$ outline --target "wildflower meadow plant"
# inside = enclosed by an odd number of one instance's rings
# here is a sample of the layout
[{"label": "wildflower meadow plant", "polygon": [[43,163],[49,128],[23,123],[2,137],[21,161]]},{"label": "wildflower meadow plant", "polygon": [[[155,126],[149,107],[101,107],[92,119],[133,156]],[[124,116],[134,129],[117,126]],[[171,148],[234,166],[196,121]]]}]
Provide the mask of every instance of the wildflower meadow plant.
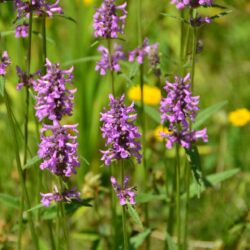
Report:
[{"label": "wildflower meadow plant", "polygon": [[[93,9],[93,0],[62,1],[58,0],[0,0],[1,13],[0,22],[0,89],[0,117],[8,117],[8,122],[0,122],[0,129],[5,128],[2,140],[5,148],[11,148],[8,140],[12,140],[11,149],[15,155],[15,165],[11,162],[12,154],[1,153],[0,162],[3,166],[0,173],[0,203],[9,207],[0,213],[6,216],[8,224],[0,223],[0,249],[64,250],[77,249],[123,250],[136,249],[155,250],[168,249],[187,250],[197,245],[203,245],[202,238],[211,238],[211,242],[204,242],[204,246],[216,244],[212,241],[214,231],[206,217],[202,218],[200,214],[211,214],[211,204],[204,199],[195,201],[195,196],[238,173],[238,169],[224,170],[231,161],[243,166],[240,152],[232,152],[231,145],[241,137],[239,131],[247,130],[250,120],[250,112],[246,107],[228,112],[228,122],[240,129],[224,124],[220,126],[208,122],[208,118],[226,105],[226,101],[207,108],[202,107],[213,101],[205,83],[209,81],[209,87],[215,91],[213,98],[218,98],[217,89],[211,85],[210,79],[214,79],[225,59],[224,53],[218,54],[220,61],[210,67],[213,56],[212,50],[217,51],[216,36],[206,39],[213,29],[222,29],[214,20],[226,15],[231,11],[212,0],[168,0],[177,14],[159,12],[152,1],[100,0],[100,5]],[[231,249],[241,247],[245,242],[241,238],[232,244],[226,239],[221,247]],[[228,86],[236,76],[228,70],[224,77]],[[209,48],[209,64],[201,59],[203,49]],[[241,215],[242,236],[247,228],[247,220]],[[221,204],[221,198],[211,191],[214,201]],[[219,223],[218,232],[225,231],[222,227],[225,223]],[[208,235],[203,234],[204,223],[206,223]],[[6,194],[1,190],[9,189],[13,194]],[[241,199],[239,209],[247,205]],[[216,193],[228,192],[217,187]],[[237,39],[232,35],[230,46]],[[200,213],[195,212],[194,205],[200,209]],[[11,164],[16,167],[16,172],[10,168]],[[169,23],[166,18],[172,18],[173,22]],[[216,232],[216,242],[220,235]],[[215,169],[220,173],[211,173]],[[225,145],[230,145],[228,152]],[[218,145],[215,138],[219,136]]]}]

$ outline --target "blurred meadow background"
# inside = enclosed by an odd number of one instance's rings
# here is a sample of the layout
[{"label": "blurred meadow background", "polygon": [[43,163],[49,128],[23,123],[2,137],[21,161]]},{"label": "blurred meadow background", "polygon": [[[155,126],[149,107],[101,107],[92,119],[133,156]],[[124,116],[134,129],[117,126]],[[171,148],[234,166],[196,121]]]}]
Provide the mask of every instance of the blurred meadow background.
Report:
[{"label": "blurred meadow background", "polygon": [[[250,2],[246,0],[215,1],[233,11],[230,14],[215,20],[209,25],[202,27],[199,32],[200,43],[203,48],[197,59],[195,81],[195,95],[201,96],[200,103],[201,111],[213,105],[224,103],[221,108],[203,123],[208,128],[209,142],[198,147],[202,158],[202,172],[207,176],[237,168],[238,172],[230,178],[202,192],[199,198],[195,195],[190,199],[188,225],[189,231],[190,249],[223,249],[227,250],[250,249],[250,149],[249,145],[250,137],[249,117],[241,124],[241,119],[245,119],[232,112],[241,108],[250,109]],[[78,123],[80,135],[79,140],[79,153],[81,160],[81,167],[71,181],[80,189],[83,199],[94,198],[90,201],[91,207],[81,207],[71,212],[69,226],[71,233],[71,249],[78,250],[108,249],[110,208],[108,202],[109,169],[100,161],[101,155],[100,150],[105,146],[100,131],[100,113],[107,104],[110,91],[110,75],[100,76],[95,70],[95,64],[100,56],[97,51],[98,43],[94,37],[92,24],[95,8],[100,6],[101,1],[93,0],[61,0],[60,4],[63,8],[65,16],[71,18],[56,17],[52,19],[47,18],[47,55],[53,63],[59,62],[65,69],[74,66],[74,83],[78,90],[76,94],[73,116],[65,119],[67,123]],[[0,197],[0,249],[16,249],[18,214],[16,207],[20,193],[20,183],[16,169],[12,138],[7,120],[6,110],[2,97],[0,97],[0,193],[9,195],[10,201]],[[178,67],[180,27],[180,21],[161,14],[166,13],[176,16],[180,15],[175,7],[166,0],[144,0],[142,6],[142,22],[143,36],[148,37],[151,43],[158,43],[162,70],[166,77],[176,74]],[[1,48],[7,50],[13,63],[9,70],[6,84],[6,88],[10,96],[14,113],[18,124],[22,128],[24,123],[25,103],[25,91],[16,92],[17,77],[15,71],[15,65],[25,67],[25,63],[27,40],[15,39],[13,21],[15,17],[12,3],[0,4],[0,16]],[[155,130],[158,126],[157,120],[158,98],[152,91],[149,98],[154,104],[146,103],[147,151],[150,192],[160,196],[166,191],[164,185],[166,176],[164,171],[166,160],[171,168],[175,151],[166,152],[166,156],[161,155],[163,144],[156,135]],[[150,200],[149,207],[150,225],[152,229],[151,242],[153,250],[163,249],[165,224],[168,207],[166,199]],[[138,108],[139,106],[136,90],[131,91],[132,87],[139,84],[138,66],[123,62],[122,73],[116,76],[116,89],[118,93],[126,93],[128,103],[134,99]],[[128,0],[128,15],[124,41],[118,41],[127,50],[131,50],[138,46],[136,1]],[[41,56],[42,50],[41,23],[35,19],[33,36],[31,72],[36,71],[42,64]],[[51,249],[47,236],[49,223],[53,223],[50,213],[34,211],[37,221],[43,220],[38,228],[41,249]],[[28,189],[32,198],[32,207],[40,203],[38,186],[31,186],[38,181],[37,171],[39,167],[37,163],[28,171]],[[34,119],[30,119],[29,128],[29,160],[37,154],[39,140]],[[129,170],[134,175],[133,182],[137,187],[138,197],[142,191],[142,168],[139,164],[134,171],[130,165]],[[145,84],[157,86],[157,79],[146,69],[144,80]],[[29,244],[29,232],[27,228],[23,238],[24,249],[34,249]],[[143,201],[137,200],[137,211],[143,222]],[[139,229],[131,220],[130,227],[131,236],[136,235]],[[216,8],[205,8],[204,13],[214,15],[221,11]],[[46,188],[46,180],[51,177],[44,173],[43,184]],[[23,148],[22,136],[19,132],[19,145]],[[146,249],[142,244],[136,249]],[[34,109],[30,108],[30,118]],[[118,242],[122,236],[118,235]],[[28,227],[24,222],[24,228]]]}]

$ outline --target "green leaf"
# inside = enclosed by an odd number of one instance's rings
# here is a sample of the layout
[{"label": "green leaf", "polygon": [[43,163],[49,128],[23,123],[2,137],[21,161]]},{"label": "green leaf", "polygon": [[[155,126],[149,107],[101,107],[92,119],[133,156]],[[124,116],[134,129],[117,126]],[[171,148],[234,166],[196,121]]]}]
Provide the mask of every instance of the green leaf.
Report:
[{"label": "green leaf", "polygon": [[[34,31],[32,33],[41,39],[43,39],[42,34],[40,32]],[[46,41],[52,44],[55,44],[55,42],[51,37],[50,39],[47,35],[46,37]]]},{"label": "green leaf", "polygon": [[[237,174],[240,170],[239,168],[236,168],[232,169],[221,172],[207,176],[206,179],[207,183],[212,187],[213,186],[215,186],[220,183],[228,179]],[[195,197],[193,196],[197,195],[196,183],[192,183],[190,186],[190,198]],[[201,192],[205,191],[206,187],[204,186],[202,186],[200,192]],[[182,198],[186,198],[186,194],[185,192],[182,196]],[[206,186],[208,186],[207,184]]]},{"label": "green leaf", "polygon": [[141,194],[137,195],[136,199],[136,203],[146,203],[157,200],[164,200],[169,201],[169,200],[166,196],[165,194],[158,194],[158,195],[150,193],[144,193],[146,194]]},{"label": "green leaf", "polygon": [[53,15],[64,19],[65,19],[74,23],[77,24],[77,21],[73,18],[69,16],[61,15],[55,15],[57,14]]},{"label": "green leaf", "polygon": [[5,82],[5,80],[3,76],[0,76],[0,92],[1,96],[4,96]]},{"label": "green leaf", "polygon": [[138,225],[143,229],[143,225],[138,214],[131,204],[129,203],[127,203],[128,212],[132,219],[133,219],[134,223]]},{"label": "green leaf", "polygon": [[192,172],[196,182],[196,190],[199,198],[199,196],[201,187],[204,185],[203,179],[201,166],[200,157],[197,146],[196,145],[192,145],[190,149],[185,149],[186,153],[187,154],[189,163],[191,167]]},{"label": "green leaf", "polygon": [[9,207],[19,209],[20,203],[20,202],[18,198],[4,193],[0,193],[0,202],[4,204]]},{"label": "green leaf", "polygon": [[41,218],[43,219],[41,220],[51,220],[56,218],[57,216],[57,205],[55,204],[52,205],[46,208],[42,214]]},{"label": "green leaf", "polygon": [[171,236],[166,232],[166,235],[165,236],[167,241],[168,247],[169,250],[177,250],[177,247]]},{"label": "green leaf", "polygon": [[199,113],[196,118],[195,122],[192,127],[195,129],[197,129],[208,119],[219,110],[225,106],[228,102],[229,101],[224,101],[217,104],[211,106],[200,112]]},{"label": "green leaf", "polygon": [[93,241],[98,240],[100,237],[98,233],[94,231],[85,231],[78,233],[74,233],[73,232],[72,237],[77,240],[81,240],[82,242],[82,240]]},{"label": "green leaf", "polygon": [[161,15],[175,19],[188,24],[190,23],[183,18],[176,16],[166,13],[161,13]]},{"label": "green leaf", "polygon": [[95,61],[99,59],[101,57],[95,56],[88,56],[90,57],[85,57],[73,60],[63,63],[63,66],[68,67],[66,66],[70,66],[76,64],[87,62]]},{"label": "green leaf", "polygon": [[160,116],[160,112],[156,109],[150,106],[146,105],[145,104],[144,109],[146,114],[153,119],[156,123],[160,124],[161,121]]},{"label": "green leaf", "polygon": [[34,156],[33,158],[27,161],[27,162],[23,167],[23,169],[27,169],[32,167],[34,165],[40,161],[40,157],[38,156]]},{"label": "green leaf", "polygon": [[25,211],[28,212],[32,212],[37,210],[41,208],[44,208],[44,205],[41,203]]},{"label": "green leaf", "polygon": [[210,19],[216,19],[222,17],[231,13],[232,11],[233,10],[229,10],[222,12],[216,15],[210,17]]},{"label": "green leaf", "polygon": [[90,205],[91,198],[87,199],[84,199],[80,201],[74,200],[73,199],[71,203],[65,203],[65,210],[67,214],[72,214],[79,208],[84,206],[85,207],[92,207],[91,203]]},{"label": "green leaf", "polygon": [[83,161],[86,165],[90,166],[90,164],[88,160],[84,157],[80,155],[79,157],[81,161]]},{"label": "green leaf", "polygon": [[151,234],[152,230],[150,229],[146,229],[146,230],[132,237],[131,236],[130,243],[131,247],[132,245],[132,249],[138,249],[142,244],[147,237]]}]

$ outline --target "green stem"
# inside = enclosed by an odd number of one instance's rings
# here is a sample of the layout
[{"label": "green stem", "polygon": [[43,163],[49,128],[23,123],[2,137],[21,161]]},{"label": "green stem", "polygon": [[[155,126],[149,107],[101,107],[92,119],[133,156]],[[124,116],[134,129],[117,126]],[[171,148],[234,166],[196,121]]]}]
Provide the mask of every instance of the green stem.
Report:
[{"label": "green stem", "polygon": [[[122,207],[122,215],[123,231],[124,246],[124,250],[128,250],[128,237],[127,233],[126,220],[126,209],[125,205],[123,206]],[[121,172],[122,178],[123,188],[125,188],[124,185],[124,162],[125,161],[121,160]]]},{"label": "green stem", "polygon": [[[110,187],[111,202],[111,206],[112,224],[111,230],[112,244],[112,249],[115,250],[117,249],[117,244],[116,229],[117,220],[116,222],[117,215],[116,210],[116,199],[114,191],[113,193],[113,188],[111,183],[109,187]],[[114,167],[112,164],[110,167],[110,176],[114,176]]]},{"label": "green stem", "polygon": [[[140,66],[140,86],[141,106],[141,116],[142,136],[142,150],[143,158],[144,178],[144,185],[146,185],[146,191],[147,189],[148,178],[147,171],[147,164],[145,152],[146,146],[146,126],[145,122],[144,101],[144,66],[142,63]],[[142,26],[142,2],[141,0],[137,0],[137,15],[138,35],[138,43],[140,47],[142,44],[143,37]],[[149,228],[149,212],[148,205],[147,202],[144,206],[145,224],[146,227]],[[146,240],[146,249],[149,250],[150,248],[150,237],[148,236]]]},{"label": "green stem", "polygon": [[23,219],[24,203],[24,198],[23,191],[21,191],[20,200],[19,219],[19,229],[18,236],[17,249],[20,250],[22,249],[22,240],[23,224]]},{"label": "green stem", "polygon": [[[193,31],[192,46],[192,58],[191,75],[191,88],[193,91],[194,85],[195,68],[196,53],[197,47],[197,27],[193,27]],[[191,15],[194,16],[195,19],[197,14],[196,11],[197,10],[193,10]]]},{"label": "green stem", "polygon": [[53,232],[52,228],[51,221],[48,221],[47,223],[48,227],[50,240],[51,244],[51,248],[52,250],[56,250],[56,247],[54,239]]},{"label": "green stem", "polygon": [[[44,14],[42,18],[42,36],[43,52],[43,64],[44,66],[46,62],[47,54],[47,49],[46,34],[46,14]],[[45,65],[44,68],[43,66],[44,71],[46,71]],[[45,73],[47,72],[43,72]]]},{"label": "green stem", "polygon": [[189,167],[187,161],[186,163],[186,190],[187,194],[186,201],[185,213],[184,230],[184,234],[183,249],[188,249],[188,222],[189,208],[189,204],[190,190],[189,185],[190,187],[190,172]]},{"label": "green stem", "polygon": [[61,225],[60,220],[60,209],[59,205],[60,206],[58,202],[57,207],[57,213],[56,228],[56,237],[57,241],[56,246],[56,250],[60,250],[61,248],[61,236],[60,223]]},{"label": "green stem", "polygon": [[176,198],[176,208],[177,226],[177,242],[178,250],[182,249],[181,248],[181,223],[180,198],[180,152],[180,148],[178,144],[176,144],[176,194],[175,192]]},{"label": "green stem", "polygon": [[[28,147],[28,131],[29,113],[29,101],[30,97],[29,92],[29,86],[26,86],[26,111],[25,115],[24,132],[24,165],[25,165],[27,161]],[[33,15],[33,14],[31,11],[29,18],[29,31],[28,42],[27,61],[26,73],[28,78],[29,78],[30,74],[31,56],[31,52],[32,36]]]},{"label": "green stem", "polygon": [[[109,58],[109,62],[111,66],[112,64],[112,40],[110,39],[107,40],[108,42]],[[114,74],[113,70],[110,70],[111,76],[111,83],[112,93],[115,98],[115,93],[114,78]]]},{"label": "green stem", "polygon": [[[184,70],[183,63],[184,65],[184,27],[185,29],[184,24],[184,23],[185,22],[181,21],[181,28],[180,26],[181,31],[180,46],[180,57],[181,69],[182,74]],[[183,21],[184,17],[184,10],[182,10],[180,12],[181,18]]]},{"label": "green stem", "polygon": [[[4,92],[4,96],[7,112],[8,117],[10,124],[10,128],[12,135],[15,153],[17,168],[21,184],[22,189],[22,193],[23,193],[27,203],[27,208],[31,208],[29,197],[25,183],[25,181],[21,163],[19,152],[19,148],[18,144],[17,133],[14,122],[12,114],[12,111],[8,94],[5,89]],[[32,238],[35,246],[35,250],[39,250],[39,242],[36,234],[34,225],[33,221],[33,217],[32,213],[28,212],[28,220]],[[19,211],[22,212],[22,211],[23,210]]]}]

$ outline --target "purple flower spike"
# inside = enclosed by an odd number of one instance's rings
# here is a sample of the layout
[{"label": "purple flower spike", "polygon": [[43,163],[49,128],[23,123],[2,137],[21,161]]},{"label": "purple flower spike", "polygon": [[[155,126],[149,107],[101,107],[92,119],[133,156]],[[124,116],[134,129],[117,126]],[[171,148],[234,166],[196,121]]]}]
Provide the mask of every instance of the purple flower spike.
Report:
[{"label": "purple flower spike", "polygon": [[172,133],[166,133],[162,132],[160,137],[166,138],[166,148],[172,148],[174,143],[178,143],[185,148],[190,148],[192,142],[196,142],[200,138],[205,142],[209,141],[208,140],[206,129],[200,130],[198,131],[190,130],[190,124],[195,120],[196,114],[198,110],[199,98],[198,96],[193,97],[190,90],[190,75],[188,73],[184,78],[176,77],[174,83],[166,82],[166,86],[164,88],[167,94],[167,98],[162,98],[160,106],[161,118],[161,123],[163,124],[167,123],[169,129]]},{"label": "purple flower spike", "polygon": [[136,204],[135,200],[136,192],[136,188],[134,187],[128,187],[128,183],[129,179],[127,176],[124,178],[123,187],[122,187],[118,184],[116,179],[114,178],[116,177],[111,176],[110,180],[114,190],[120,202],[120,205],[123,206],[128,202],[132,205],[134,205]]},{"label": "purple flower spike", "polygon": [[119,33],[122,34],[124,33],[125,21],[127,16],[127,12],[125,9],[127,4],[126,2],[120,5],[115,5],[115,0],[104,0],[100,8],[97,8],[93,18],[93,20],[94,18],[93,27],[95,31],[95,37],[112,38],[118,38]]},{"label": "purple flower spike", "polygon": [[34,89],[37,93],[36,97],[37,101],[35,108],[36,110],[36,115],[40,121],[45,118],[47,118],[52,121],[61,120],[63,115],[72,115],[73,101],[74,97],[73,94],[77,91],[74,89],[70,90],[66,88],[66,83],[72,84],[73,74],[72,76],[73,66],[68,70],[61,70],[59,64],[52,64],[47,58],[46,62],[47,74],[43,76],[39,79],[37,81],[34,85]]},{"label": "purple flower spike", "polygon": [[129,51],[129,55],[128,59],[131,63],[132,62],[136,60],[137,60],[138,64],[142,64],[144,60],[145,56],[149,56],[149,57],[158,50],[158,44],[154,44],[150,45],[149,42],[148,38],[145,38],[143,43],[141,47],[137,48],[130,52]]},{"label": "purple flower spike", "polygon": [[[78,144],[76,140],[78,138],[73,134],[78,134],[77,128],[76,130],[77,125],[61,125],[58,123],[54,122],[54,125],[43,125],[43,128],[41,130],[41,142],[39,148],[38,155],[43,161],[40,166],[42,170],[47,168],[51,172],[56,175],[69,177],[76,172],[75,168],[80,166],[77,154],[77,148]],[[47,132],[51,132],[47,136],[44,134]]]},{"label": "purple flower spike", "polygon": [[59,0],[55,1],[56,2],[52,4],[48,4],[46,0],[32,0],[31,2],[26,0],[15,0],[15,5],[17,12],[17,19],[20,19],[24,17],[29,17],[29,16],[32,11],[35,15],[40,16],[44,14],[46,14],[50,17],[51,17],[55,14],[63,14],[62,8],[59,5]]},{"label": "purple flower spike", "polygon": [[2,55],[2,57],[0,63],[0,76],[5,76],[6,74],[6,70],[7,68],[11,63],[9,56],[7,52],[8,51],[4,51]]},{"label": "purple flower spike", "polygon": [[134,124],[137,116],[135,113],[134,106],[133,102],[130,106],[126,107],[124,103],[124,95],[116,99],[110,93],[109,97],[110,101],[110,110],[105,110],[101,115],[101,120],[103,124],[101,128],[103,138],[106,140],[105,144],[108,149],[106,150],[101,150],[103,155],[101,160],[103,160],[106,166],[110,165],[112,160],[117,160],[130,158],[132,156],[136,157],[139,164],[142,157],[140,153],[141,148],[141,144],[138,140],[141,135],[138,130],[138,128]]},{"label": "purple flower spike", "polygon": [[27,24],[22,24],[24,25],[19,25],[16,27],[16,31],[15,36],[17,38],[23,38],[28,37],[28,36],[29,25]]},{"label": "purple flower spike", "polygon": [[211,23],[212,21],[212,19],[211,18],[207,16],[205,17],[198,16],[198,17],[190,19],[190,24],[194,27],[198,27],[205,23]]},{"label": "purple flower spike", "polygon": [[213,4],[213,0],[172,0],[171,3],[171,4],[175,4],[177,9],[182,9],[186,7],[195,8],[202,6],[211,6]]},{"label": "purple flower spike", "polygon": [[122,50],[122,46],[120,46],[116,44],[114,44],[114,52],[112,56],[111,54],[111,61],[110,63],[109,53],[108,49],[103,46],[99,46],[98,49],[99,52],[102,53],[102,57],[100,61],[97,62],[95,70],[100,72],[101,75],[106,75],[106,71],[108,70],[112,71],[116,71],[116,72],[120,71],[120,66],[119,61],[125,59],[125,56]]},{"label": "purple flower spike", "polygon": [[68,203],[72,202],[73,199],[80,201],[80,192],[77,192],[75,188],[63,191],[60,195],[60,193],[58,190],[58,189],[55,185],[54,187],[54,191],[53,193],[49,193],[43,194],[45,193],[40,193],[42,198],[41,201],[42,204],[46,207],[48,207],[53,201],[56,202],[61,202],[63,201]]}]

